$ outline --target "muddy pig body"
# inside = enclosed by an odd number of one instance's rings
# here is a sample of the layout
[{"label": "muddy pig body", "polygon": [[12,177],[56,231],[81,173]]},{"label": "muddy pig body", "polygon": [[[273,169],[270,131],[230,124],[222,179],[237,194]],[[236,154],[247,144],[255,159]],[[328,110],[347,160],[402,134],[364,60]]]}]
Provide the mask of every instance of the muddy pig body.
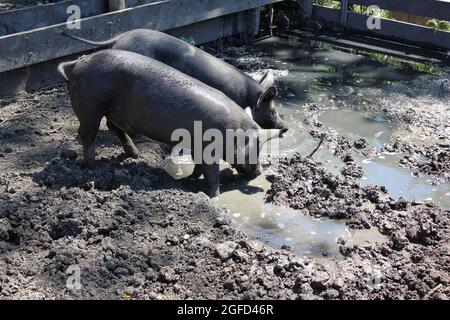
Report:
[{"label": "muddy pig body", "polygon": [[[138,151],[127,133],[136,132],[156,141],[172,145],[177,144],[177,141],[172,141],[172,133],[178,129],[185,129],[191,134],[192,140],[199,139],[195,134],[194,123],[200,120],[203,132],[209,129],[219,129],[225,138],[227,129],[257,130],[262,130],[243,109],[221,92],[158,61],[135,53],[118,50],[104,50],[68,63],[61,64],[58,69],[68,81],[68,90],[74,111],[80,122],[79,134],[82,141],[85,159],[87,163],[92,165],[95,159],[95,140],[102,118],[106,116],[108,127],[121,141],[127,154],[134,157],[138,157]],[[207,164],[203,163],[195,166],[204,176],[207,183],[209,196],[217,196],[219,192],[219,163]],[[234,165],[242,173],[252,176],[261,174],[259,162],[254,164]]]},{"label": "muddy pig body", "polygon": [[113,39],[103,42],[94,42],[71,35],[65,35],[93,45],[102,46],[109,46],[114,49],[124,50],[138,53],[162,62],[222,92],[243,108],[250,107],[252,111],[254,120],[264,129],[280,128],[286,128],[277,112],[273,101],[277,94],[277,90],[273,85],[274,81],[272,73],[268,73],[258,82],[233,66],[182,40],[158,31],[147,29],[136,29],[122,34]]}]

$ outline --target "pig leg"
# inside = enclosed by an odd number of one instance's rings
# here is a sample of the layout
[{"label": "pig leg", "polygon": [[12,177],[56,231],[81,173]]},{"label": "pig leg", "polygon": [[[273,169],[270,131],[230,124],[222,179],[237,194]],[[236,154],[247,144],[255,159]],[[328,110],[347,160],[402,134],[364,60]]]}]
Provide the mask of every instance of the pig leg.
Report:
[{"label": "pig leg", "polygon": [[122,130],[111,122],[110,120],[107,120],[107,126],[110,131],[119,138],[126,154],[127,155],[135,159],[139,158],[139,152],[133,142],[129,135]]},{"label": "pig leg", "polygon": [[84,159],[89,168],[93,168],[95,163],[95,140],[100,126],[101,118],[103,117],[81,118],[79,116],[80,126],[78,132],[82,142]]},{"label": "pig leg", "polygon": [[202,167],[204,176],[207,186],[207,191],[208,195],[212,198],[219,196],[220,193],[219,189],[220,179],[220,171],[219,164],[212,164],[208,165],[203,163]]}]

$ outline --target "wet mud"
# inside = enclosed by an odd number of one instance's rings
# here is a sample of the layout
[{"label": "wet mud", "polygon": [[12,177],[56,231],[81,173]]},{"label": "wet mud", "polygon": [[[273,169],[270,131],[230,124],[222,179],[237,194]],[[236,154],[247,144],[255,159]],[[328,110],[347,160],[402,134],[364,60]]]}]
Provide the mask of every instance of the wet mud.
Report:
[{"label": "wet mud", "polygon": [[[368,171],[360,159],[372,159],[388,153],[399,153],[398,164],[439,181],[448,179],[448,84],[443,77],[428,76],[403,83],[405,79],[365,92],[366,103],[361,102],[361,96],[344,85],[339,93],[333,93],[332,102],[322,95],[302,96],[303,84],[291,82],[293,74],[307,74],[310,70],[288,70],[283,63],[267,59],[267,54],[254,47],[215,47],[216,54],[258,78],[266,69],[274,69],[283,105],[292,104],[292,110],[282,107],[282,116],[295,118],[297,140],[286,141],[282,154],[268,157],[265,161],[265,169],[269,183],[268,187],[244,184],[243,193],[281,208],[272,215],[292,215],[285,221],[309,223],[304,217],[314,218],[314,227],[337,220],[336,234],[346,228],[353,236],[338,236],[331,232],[327,244],[334,246],[335,250],[323,250],[314,255],[300,254],[289,242],[276,244],[252,231],[252,219],[243,227],[232,207],[204,196],[202,181],[175,180],[165,171],[168,148],[143,138],[136,139],[142,156],[139,160],[126,159],[117,140],[108,132],[104,123],[97,139],[97,166],[93,170],[84,166],[77,136],[78,123],[72,111],[64,87],[2,99],[0,105],[0,267],[0,298],[45,299],[166,299],[181,298],[216,299],[448,299],[450,292],[449,210],[430,201],[391,196],[394,191],[382,184],[363,183]],[[396,124],[385,138],[376,125],[369,136],[347,135],[327,120],[325,110],[341,106]],[[242,181],[228,171],[223,171],[223,193],[232,192]],[[319,162],[327,153],[339,166],[330,169],[330,164]],[[322,147],[310,158],[306,157],[322,139]],[[73,271],[79,271],[80,287],[73,280]],[[302,215],[304,220],[295,220],[295,214]],[[373,241],[364,241],[368,234]],[[336,77],[325,72],[328,79]]]}]

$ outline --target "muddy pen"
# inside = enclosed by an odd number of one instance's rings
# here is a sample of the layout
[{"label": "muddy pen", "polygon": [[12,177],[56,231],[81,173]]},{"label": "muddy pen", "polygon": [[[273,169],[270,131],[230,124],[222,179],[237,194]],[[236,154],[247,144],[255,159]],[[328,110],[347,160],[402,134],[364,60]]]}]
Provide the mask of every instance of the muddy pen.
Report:
[{"label": "muddy pen", "polygon": [[282,300],[449,300],[450,290],[450,2],[441,0],[388,1],[384,0],[159,0],[16,0],[0,0],[0,300],[160,300],[176,300],[172,304],[158,305],[174,316],[213,317],[241,316],[272,317],[286,315],[291,305],[276,305]]}]

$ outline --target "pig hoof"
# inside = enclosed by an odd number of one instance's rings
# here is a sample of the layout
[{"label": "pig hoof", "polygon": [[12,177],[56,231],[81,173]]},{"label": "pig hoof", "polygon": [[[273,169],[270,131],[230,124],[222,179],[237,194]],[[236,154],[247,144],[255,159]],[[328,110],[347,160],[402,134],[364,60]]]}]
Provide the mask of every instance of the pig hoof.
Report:
[{"label": "pig hoof", "polygon": [[219,190],[215,190],[217,191],[209,191],[208,194],[210,198],[215,199],[213,198],[218,198],[220,194]]},{"label": "pig hoof", "polygon": [[132,158],[137,159],[141,156],[140,155],[139,151],[135,148],[129,146],[125,146],[127,147],[124,147],[126,155]]}]

